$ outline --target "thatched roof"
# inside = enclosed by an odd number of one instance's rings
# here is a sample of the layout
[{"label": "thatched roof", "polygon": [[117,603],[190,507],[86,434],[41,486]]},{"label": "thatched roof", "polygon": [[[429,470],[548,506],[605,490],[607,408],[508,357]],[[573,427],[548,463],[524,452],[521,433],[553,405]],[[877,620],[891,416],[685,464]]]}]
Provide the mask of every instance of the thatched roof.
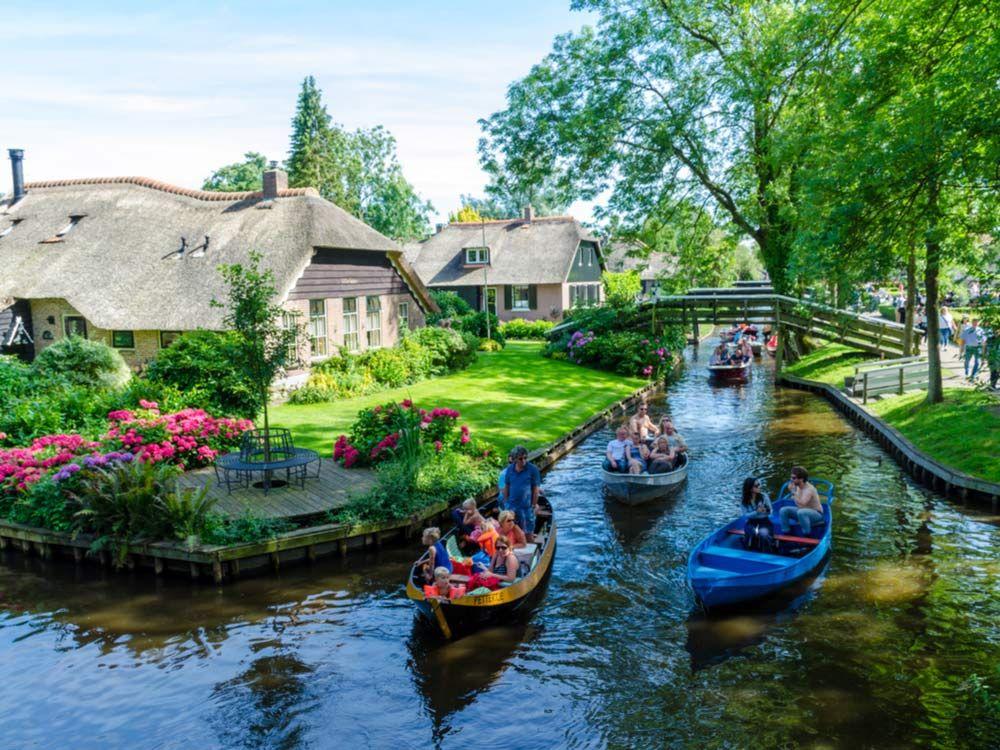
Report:
[{"label": "thatched roof", "polygon": [[662,253],[653,253],[641,242],[614,241],[607,244],[604,251],[607,270],[614,272],[620,272],[628,270],[638,270],[643,281],[653,281],[663,276],[676,273],[677,259]]},{"label": "thatched roof", "polygon": [[[395,243],[308,188],[281,190],[275,200],[263,200],[261,193],[212,193],[179,188],[145,178],[128,177],[27,183],[27,194],[20,202],[0,201],[0,234],[14,221],[19,222],[0,242],[3,269],[0,275],[0,296],[24,299],[63,298],[100,329],[183,330],[221,327],[223,312],[211,306],[211,299],[225,300],[227,290],[216,268],[221,264],[245,263],[251,250],[261,251],[264,267],[272,270],[283,299],[311,260],[315,247],[388,253],[423,307],[434,305]],[[83,217],[62,239],[55,235],[70,223],[70,217]],[[181,258],[182,237],[187,249]]]},{"label": "thatched roof", "polygon": [[[571,216],[533,218],[530,222],[523,219],[485,221],[485,242],[490,251],[490,262],[487,272],[490,284],[534,284],[561,283],[566,281],[575,254],[581,240],[599,242]],[[407,253],[423,282],[431,287],[477,285],[482,283],[483,275],[482,267],[464,268],[464,248],[483,246],[484,224],[479,222],[449,224],[415,248],[408,248]]]}]

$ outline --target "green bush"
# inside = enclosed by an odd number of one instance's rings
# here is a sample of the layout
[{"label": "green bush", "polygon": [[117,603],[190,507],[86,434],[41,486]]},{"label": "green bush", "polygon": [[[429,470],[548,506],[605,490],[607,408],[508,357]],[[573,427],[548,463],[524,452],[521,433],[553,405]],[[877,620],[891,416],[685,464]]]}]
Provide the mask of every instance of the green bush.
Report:
[{"label": "green bush", "polygon": [[390,388],[395,388],[411,382],[418,378],[421,374],[414,371],[411,360],[404,351],[395,348],[368,350],[357,357],[357,365],[371,373],[372,377],[377,384]]},{"label": "green bush", "polygon": [[[452,320],[452,328],[464,333],[470,333],[481,339],[490,338],[498,342],[501,346],[505,346],[505,339],[500,326],[498,318],[495,314],[479,311]],[[489,336],[487,329],[487,319],[489,319]]]},{"label": "green bush", "polygon": [[609,307],[616,309],[628,308],[634,304],[642,289],[642,284],[639,272],[634,270],[619,272],[604,271],[601,275],[602,283],[604,289],[606,302]]},{"label": "green bush", "polygon": [[248,511],[245,515],[233,520],[214,512],[207,515],[204,529],[201,535],[202,543],[208,545],[228,545],[258,542],[274,538],[280,534],[292,531],[295,527],[292,523],[284,519],[265,518],[257,516]]},{"label": "green bush", "polygon": [[60,377],[72,384],[103,388],[115,388],[124,385],[131,376],[131,371],[118,351],[101,342],[89,340],[78,336],[71,336],[60,340],[42,350],[33,363],[34,370],[43,377]]},{"label": "green bush", "polygon": [[175,487],[172,492],[159,499],[157,511],[163,515],[166,527],[169,528],[174,538],[185,541],[192,546],[207,533],[210,513],[217,501],[209,495],[210,486],[206,483],[200,489]]},{"label": "green bush", "polygon": [[492,352],[502,351],[503,347],[496,341],[491,339],[484,339],[480,341],[479,347],[479,351]]},{"label": "green bush", "polygon": [[215,415],[237,416],[254,419],[263,406],[261,396],[234,366],[242,351],[237,333],[199,330],[184,333],[169,348],[162,350],[148,368],[147,377],[152,382],[176,388],[183,392],[188,406],[204,409]]},{"label": "green bush", "polygon": [[471,340],[455,330],[428,326],[413,332],[408,337],[425,349],[428,353],[429,374],[434,376],[465,369],[475,360],[478,342],[470,349]]},{"label": "green bush", "polygon": [[542,319],[534,321],[516,318],[500,324],[500,333],[507,339],[522,339],[545,340],[549,332],[556,325],[551,321]]},{"label": "green bush", "polygon": [[453,318],[466,315],[472,312],[471,306],[460,296],[454,292],[438,290],[430,290],[430,294],[440,309],[440,313],[431,314],[428,318],[428,325],[434,325],[441,320]]}]

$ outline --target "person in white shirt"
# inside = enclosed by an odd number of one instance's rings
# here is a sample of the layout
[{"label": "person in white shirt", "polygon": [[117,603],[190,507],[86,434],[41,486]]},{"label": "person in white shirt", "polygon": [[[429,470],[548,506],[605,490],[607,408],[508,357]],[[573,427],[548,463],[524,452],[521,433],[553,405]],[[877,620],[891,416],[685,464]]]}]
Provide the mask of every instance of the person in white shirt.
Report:
[{"label": "person in white shirt", "polygon": [[627,427],[621,425],[616,432],[616,438],[608,443],[604,465],[605,469],[612,472],[629,473],[639,473],[631,471],[633,464],[638,465],[633,459],[632,450],[633,444],[630,439]]}]

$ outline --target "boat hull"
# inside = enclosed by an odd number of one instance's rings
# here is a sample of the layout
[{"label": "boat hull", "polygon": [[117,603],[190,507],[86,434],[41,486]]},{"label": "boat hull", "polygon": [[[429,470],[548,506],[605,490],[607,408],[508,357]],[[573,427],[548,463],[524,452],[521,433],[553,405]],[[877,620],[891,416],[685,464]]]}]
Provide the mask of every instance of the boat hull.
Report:
[{"label": "boat hull", "polygon": [[748,378],[750,370],[750,363],[734,366],[726,365],[708,365],[709,377],[714,380],[728,382],[745,382]]},{"label": "boat hull", "polygon": [[617,500],[627,505],[638,505],[662,497],[678,488],[686,479],[689,459],[685,458],[684,464],[673,471],[659,474],[641,474],[635,475],[609,471],[602,469],[602,476],[607,494]]},{"label": "boat hull", "polygon": [[[725,607],[765,597],[807,576],[824,561],[831,549],[833,519],[828,501],[824,506],[824,523],[816,544],[804,554],[798,557],[743,550],[739,536],[731,532],[743,529],[746,518],[737,519],[707,536],[691,552],[688,562],[687,579],[698,600],[707,608]],[[772,519],[777,529],[780,508],[793,501],[784,498],[775,504]],[[827,497],[832,497],[832,487]]]}]

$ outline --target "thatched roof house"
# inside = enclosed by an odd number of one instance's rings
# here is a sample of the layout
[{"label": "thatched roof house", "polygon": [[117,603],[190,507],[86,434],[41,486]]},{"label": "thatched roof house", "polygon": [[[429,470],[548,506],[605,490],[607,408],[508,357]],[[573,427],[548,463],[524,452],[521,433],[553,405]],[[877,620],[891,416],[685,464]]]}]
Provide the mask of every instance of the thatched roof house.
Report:
[{"label": "thatched roof house", "polygon": [[476,309],[483,309],[483,289],[488,289],[490,309],[495,309],[500,318],[560,318],[564,309],[574,304],[597,304],[600,300],[600,273],[604,266],[598,239],[570,216],[536,217],[529,206],[518,219],[450,223],[419,245],[407,247],[407,253],[422,281],[431,289],[443,289],[457,292]]},{"label": "thatched roof house", "polygon": [[605,252],[607,269],[612,272],[637,271],[641,279],[643,296],[655,295],[661,279],[677,272],[677,258],[661,253],[653,253],[642,241],[628,241],[616,240],[607,243]]},{"label": "thatched roof house", "polygon": [[[190,190],[139,177],[64,180],[23,184],[23,198],[0,201],[0,250],[4,263],[0,283],[0,298],[30,301],[36,345],[47,345],[72,329],[93,337],[111,332],[108,343],[118,342],[139,361],[155,357],[155,349],[142,351],[129,332],[169,332],[222,328],[223,311],[210,302],[226,299],[227,290],[217,269],[220,264],[244,263],[253,249],[262,252],[264,267],[273,271],[285,307],[311,317],[310,337],[333,339],[315,343],[313,354],[325,355],[346,340],[326,319],[344,316],[342,299],[350,299],[346,331],[350,348],[389,344],[395,337],[396,306],[403,303],[408,325],[420,324],[434,303],[397,245],[309,188],[288,189],[285,173],[275,170],[265,174],[265,191],[252,193],[218,193]],[[366,336],[364,321],[375,306],[390,313],[391,326],[374,338]],[[385,328],[381,315],[368,321]]]}]

